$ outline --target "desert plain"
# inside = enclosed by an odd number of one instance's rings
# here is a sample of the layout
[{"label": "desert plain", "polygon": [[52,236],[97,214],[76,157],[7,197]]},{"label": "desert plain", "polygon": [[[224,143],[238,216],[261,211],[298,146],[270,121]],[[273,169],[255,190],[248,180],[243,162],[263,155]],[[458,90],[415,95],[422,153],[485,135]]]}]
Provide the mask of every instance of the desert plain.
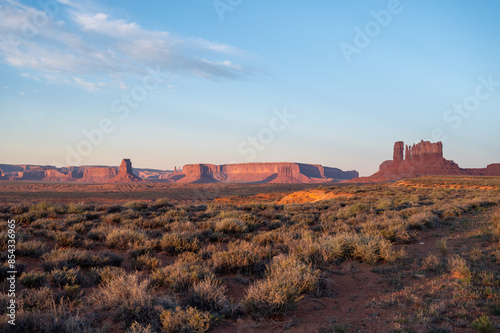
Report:
[{"label": "desert plain", "polygon": [[[500,309],[499,263],[500,259],[500,177],[452,175],[448,176],[421,176],[388,183],[262,184],[78,183],[0,181],[0,203],[2,262],[2,303],[1,330],[7,332],[361,332],[492,332],[499,329]],[[16,242],[16,325],[7,325],[8,279],[8,221],[15,220]]]}]

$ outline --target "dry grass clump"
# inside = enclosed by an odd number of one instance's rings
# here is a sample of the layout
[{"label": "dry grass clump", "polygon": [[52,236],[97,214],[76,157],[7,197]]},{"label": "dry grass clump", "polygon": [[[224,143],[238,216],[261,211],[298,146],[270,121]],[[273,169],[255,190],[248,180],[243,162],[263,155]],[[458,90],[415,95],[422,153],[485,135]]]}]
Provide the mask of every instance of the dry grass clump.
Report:
[{"label": "dry grass clump", "polygon": [[138,231],[124,228],[118,228],[110,231],[106,238],[106,242],[109,247],[123,249],[131,248],[137,245],[141,245],[147,238],[143,232]]},{"label": "dry grass clump", "polygon": [[49,251],[49,246],[44,243],[40,241],[32,240],[30,241],[21,241],[17,244],[16,253],[21,256],[37,258],[41,257],[41,256]]},{"label": "dry grass clump", "polygon": [[297,256],[302,259],[315,264],[332,263],[341,260],[351,259],[356,260],[370,264],[374,264],[379,261],[393,262],[402,255],[402,253],[394,251],[390,242],[381,236],[352,233],[340,233],[334,236],[328,235],[317,238],[311,237],[306,237],[292,245],[292,252]]},{"label": "dry grass clump", "polygon": [[423,260],[421,268],[424,270],[436,271],[437,272],[441,271],[442,267],[442,265],[440,259],[435,254],[429,253],[429,255]]},{"label": "dry grass clump", "polygon": [[266,317],[273,314],[278,314],[287,310],[299,300],[302,293],[311,292],[318,292],[321,287],[319,270],[313,270],[311,266],[303,263],[294,257],[280,257],[275,259],[268,268],[265,279],[258,281],[249,287],[245,298],[242,303],[244,311],[254,317]]},{"label": "dry grass clump", "polygon": [[222,286],[220,279],[214,279],[209,277],[194,284],[187,299],[188,304],[201,310],[219,314],[223,316],[229,315],[233,310],[232,306],[225,294],[227,290],[226,287]]},{"label": "dry grass clump", "polygon": [[78,247],[80,244],[77,233],[73,231],[63,231],[54,234],[55,238],[56,246],[57,248],[76,247]]},{"label": "dry grass clump", "polygon": [[198,251],[200,248],[200,242],[198,238],[195,234],[184,232],[176,232],[172,233],[168,233],[163,236],[160,242],[160,246],[166,251],[171,253],[194,252]]},{"label": "dry grass clump", "polygon": [[201,311],[195,308],[189,307],[183,310],[180,306],[171,310],[165,310],[160,314],[160,318],[163,332],[168,333],[187,332],[200,333],[207,332],[216,319],[208,312]]},{"label": "dry grass clump", "polygon": [[163,286],[168,288],[175,292],[182,292],[187,290],[196,283],[206,279],[215,278],[214,274],[208,267],[204,266],[199,258],[195,258],[191,257],[183,259],[177,261],[173,264],[153,271],[151,276],[152,280],[152,285]]},{"label": "dry grass clump", "polygon": [[43,272],[39,272],[33,271],[35,272],[23,272],[19,278],[19,282],[23,285],[23,287],[31,289],[32,288],[39,288],[43,286],[45,284],[46,280],[46,274]]},{"label": "dry grass clump", "polygon": [[223,232],[227,234],[236,234],[245,233],[248,229],[248,228],[245,222],[237,218],[224,218],[224,219],[217,221],[214,226],[214,230],[217,232]]},{"label": "dry grass clump", "polygon": [[159,265],[159,261],[157,258],[150,254],[143,254],[133,258],[132,259],[131,264],[133,269],[140,270],[151,270],[156,269]]},{"label": "dry grass clump", "polygon": [[48,275],[51,282],[55,285],[59,287],[70,286],[81,285],[83,281],[83,277],[81,273],[79,268],[75,268],[71,269],[65,268],[61,269],[55,268],[57,269],[52,270]]},{"label": "dry grass clump", "polygon": [[96,254],[89,251],[71,248],[69,249],[58,249],[45,254],[41,257],[42,261],[41,265],[47,272],[55,268],[72,268],[79,267],[83,268],[111,266],[120,266],[123,259],[121,256],[113,253],[107,252]]},{"label": "dry grass clump", "polygon": [[159,325],[159,315],[164,307],[169,307],[173,306],[170,299],[159,299],[154,297],[150,286],[150,282],[147,278],[141,281],[139,274],[134,274],[117,275],[113,278],[101,284],[99,288],[94,292],[91,298],[101,310],[112,310],[114,314],[114,319],[118,322],[124,322],[127,327],[131,325],[135,321],[142,324],[150,324],[156,329]]},{"label": "dry grass clump", "polygon": [[247,242],[233,242],[228,244],[228,250],[216,252],[212,254],[212,265],[217,272],[238,272],[247,273],[259,271],[262,267],[260,255],[265,254],[260,247]]}]

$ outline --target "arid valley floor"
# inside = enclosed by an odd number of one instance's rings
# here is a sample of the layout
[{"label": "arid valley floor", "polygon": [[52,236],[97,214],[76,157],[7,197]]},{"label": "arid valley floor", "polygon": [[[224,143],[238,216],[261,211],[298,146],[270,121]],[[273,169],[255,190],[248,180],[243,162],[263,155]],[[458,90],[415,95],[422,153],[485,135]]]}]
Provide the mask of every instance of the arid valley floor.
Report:
[{"label": "arid valley floor", "polygon": [[[0,331],[11,332],[283,332],[494,332],[500,330],[500,177],[430,176],[383,184],[260,184],[169,184],[161,183],[99,184],[0,181],[0,203],[2,266],[0,271],[2,289]],[[7,325],[8,221],[14,219],[16,227],[16,326]]]}]

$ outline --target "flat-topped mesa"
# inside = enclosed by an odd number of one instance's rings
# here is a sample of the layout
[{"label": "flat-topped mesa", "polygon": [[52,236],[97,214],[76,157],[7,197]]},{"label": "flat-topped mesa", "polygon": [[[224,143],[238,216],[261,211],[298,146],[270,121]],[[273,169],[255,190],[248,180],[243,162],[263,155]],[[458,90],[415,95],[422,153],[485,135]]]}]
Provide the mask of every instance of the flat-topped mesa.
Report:
[{"label": "flat-topped mesa", "polygon": [[351,179],[358,176],[357,171],[343,171],[339,169],[325,167],[318,165],[303,164],[284,162],[276,163],[248,163],[219,165],[207,164],[197,164],[185,165],[182,170],[183,177],[177,180],[182,183],[211,183],[215,182],[234,183],[310,183],[337,182],[340,180]]}]

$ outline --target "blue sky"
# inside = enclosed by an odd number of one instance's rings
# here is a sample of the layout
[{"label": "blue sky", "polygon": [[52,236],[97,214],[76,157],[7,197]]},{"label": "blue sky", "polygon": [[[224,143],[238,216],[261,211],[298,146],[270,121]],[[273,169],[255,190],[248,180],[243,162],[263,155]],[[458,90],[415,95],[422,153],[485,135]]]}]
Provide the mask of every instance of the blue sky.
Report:
[{"label": "blue sky", "polygon": [[204,1],[96,1],[48,0],[36,1],[0,0],[0,163],[70,165],[80,164],[117,165],[123,157],[131,158],[134,166],[167,169],[190,163],[210,163],[294,161],[357,170],[364,176],[375,172],[383,160],[392,158],[392,146],[395,141],[443,140],[445,156],[465,167],[481,167],[499,161],[500,130],[500,45],[498,41],[500,4],[496,1],[468,2],[419,0],[361,1],[272,1],[226,0]]}]

